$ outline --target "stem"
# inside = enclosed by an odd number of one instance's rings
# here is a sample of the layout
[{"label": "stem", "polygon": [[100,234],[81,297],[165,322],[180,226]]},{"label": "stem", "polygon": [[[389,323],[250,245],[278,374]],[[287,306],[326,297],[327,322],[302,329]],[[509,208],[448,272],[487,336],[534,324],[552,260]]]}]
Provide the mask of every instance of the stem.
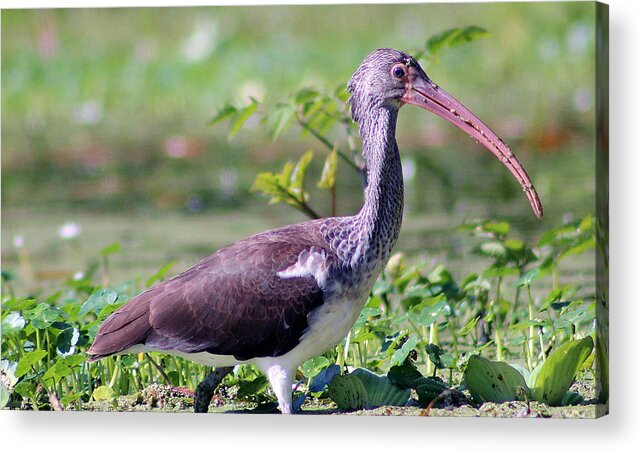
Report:
[{"label": "stem", "polygon": [[[528,346],[531,363],[534,355],[534,345],[535,327],[531,324],[529,327],[529,331]],[[534,320],[534,309],[533,298],[531,292],[530,285],[527,286],[528,302],[528,312],[529,320],[532,321]]]},{"label": "stem", "polygon": [[168,386],[171,386],[171,383],[167,375],[161,366],[154,361],[148,353],[145,353],[146,356],[151,363],[159,372]]},{"label": "stem", "polygon": [[[307,131],[311,134],[317,139],[326,147],[331,151],[336,149],[329,140],[328,140],[315,129],[313,128],[303,119],[299,113],[296,114],[297,121],[301,127]],[[361,168],[353,161],[342,151],[337,149],[337,154],[358,173],[361,173]]]}]

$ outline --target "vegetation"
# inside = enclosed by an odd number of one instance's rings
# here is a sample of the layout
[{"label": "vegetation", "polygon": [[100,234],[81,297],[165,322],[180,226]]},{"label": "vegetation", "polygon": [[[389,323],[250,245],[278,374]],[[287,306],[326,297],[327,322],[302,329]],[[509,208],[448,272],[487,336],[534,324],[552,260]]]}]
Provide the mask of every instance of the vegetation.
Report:
[{"label": "vegetation", "polygon": [[[436,408],[466,406],[480,408],[484,404],[520,401],[525,407],[587,405],[598,403],[593,392],[570,390],[575,380],[586,382],[594,390],[595,288],[561,282],[560,274],[571,257],[595,251],[595,219],[585,211],[524,240],[506,220],[465,221],[455,233],[469,236],[474,244],[470,251],[482,264],[479,270],[459,277],[456,271],[438,262],[430,263],[399,253],[393,256],[377,282],[361,314],[347,338],[335,348],[304,363],[299,370],[295,407],[344,411],[413,406],[425,415]],[[85,268],[52,290],[41,289],[25,295],[16,283],[16,272],[5,268],[2,273],[2,360],[0,370],[0,407],[40,410],[123,409],[124,405],[167,406],[189,411],[193,388],[210,372],[205,367],[174,356],[154,353],[113,357],[87,364],[85,353],[106,317],[137,293],[170,275],[172,263],[164,265],[150,277],[138,275],[123,282],[112,277],[112,261],[123,252],[120,242],[104,247]],[[344,83],[328,90],[304,87],[281,103],[252,97],[226,105],[212,116],[210,125],[228,124],[228,140],[237,139],[250,123],[264,125],[272,141],[297,128],[303,140],[314,142],[322,151],[309,150],[295,162],[285,162],[279,170],[257,174],[252,189],[269,198],[271,204],[284,203],[310,218],[338,214],[337,202],[341,189],[362,172],[355,126],[348,116]],[[267,379],[251,366],[240,366],[224,380],[218,394],[262,412],[274,408]],[[451,48],[490,35],[484,28],[473,26],[446,30],[429,38],[414,54],[433,67]],[[451,183],[446,170],[437,167],[432,170],[446,184]],[[71,226],[61,237],[73,247],[75,234]],[[19,251],[16,268],[24,268],[29,255]],[[316,169],[316,190],[311,191],[309,181]],[[315,167],[314,163],[321,154],[323,163]]]}]

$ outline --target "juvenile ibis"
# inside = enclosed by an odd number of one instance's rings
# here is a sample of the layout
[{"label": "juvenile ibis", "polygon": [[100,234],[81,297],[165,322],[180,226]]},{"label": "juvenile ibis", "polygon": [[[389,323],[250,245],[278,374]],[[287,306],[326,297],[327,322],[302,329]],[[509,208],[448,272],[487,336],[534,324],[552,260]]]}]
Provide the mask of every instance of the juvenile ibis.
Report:
[{"label": "juvenile ibis", "polygon": [[506,144],[471,112],[432,81],[413,57],[394,49],[379,49],[367,56],[348,82],[352,117],[358,124],[367,171],[364,207],[354,216],[326,218],[287,226],[257,234],[221,249],[182,273],[143,292],[113,313],[102,325],[88,353],[90,362],[115,354],[155,351],[173,354],[216,368],[198,387],[195,393],[195,412],[206,412],[215,388],[234,365],[252,363],[266,374],[277,398],[280,411],[285,414],[292,413],[292,386],[295,373],[301,363],[328,350],[344,338],[355,322],[377,277],[388,259],[397,239],[402,221],[403,199],[402,169],[395,134],[398,111],[403,104],[417,105],[440,116],[464,131],[492,152],[512,173],[525,193],[537,218],[543,215],[541,203],[528,175]]}]

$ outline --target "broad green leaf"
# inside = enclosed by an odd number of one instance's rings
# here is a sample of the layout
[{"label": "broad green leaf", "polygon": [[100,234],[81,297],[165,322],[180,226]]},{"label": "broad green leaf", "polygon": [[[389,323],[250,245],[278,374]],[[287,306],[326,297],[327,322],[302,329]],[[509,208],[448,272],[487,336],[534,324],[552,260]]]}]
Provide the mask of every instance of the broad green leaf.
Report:
[{"label": "broad green leaf", "polygon": [[112,388],[107,386],[103,385],[94,389],[92,396],[96,401],[107,400],[112,400],[116,395]]},{"label": "broad green leaf", "polygon": [[338,159],[338,155],[336,149],[333,149],[330,153],[326,159],[319,182],[317,184],[317,188],[329,190],[335,187],[336,181],[336,171]]},{"label": "broad green leaf", "polygon": [[317,375],[326,367],[330,364],[329,360],[323,356],[316,356],[305,361],[301,366],[301,370],[303,374],[306,378],[313,378]]},{"label": "broad green leaf", "polygon": [[229,118],[233,116],[237,113],[237,109],[233,106],[229,105],[225,105],[221,110],[219,110],[216,114],[208,123],[209,126],[213,125],[219,122]]},{"label": "broad green leaf", "polygon": [[91,312],[97,314],[106,306],[117,302],[119,295],[117,292],[111,289],[102,288],[94,291],[81,307],[79,314],[81,317]]},{"label": "broad green leaf", "polygon": [[15,373],[16,378],[19,378],[28,373],[31,369],[31,367],[43,359],[48,353],[44,350],[36,350],[29,352],[25,353],[18,363]]},{"label": "broad green leaf", "polygon": [[568,342],[562,345],[550,354],[543,364],[535,383],[534,392],[534,396],[536,400],[555,406],[561,404],[578,371],[583,363],[588,357],[593,349],[593,341],[592,337],[588,336],[582,339]]},{"label": "broad green leaf", "polygon": [[432,36],[426,43],[426,50],[435,57],[441,53],[446,46],[452,48],[462,44],[490,36],[490,33],[486,30],[477,26],[469,26],[467,27],[449,29],[441,33]]},{"label": "broad green leaf", "polygon": [[437,397],[445,391],[451,389],[445,383],[438,378],[432,377],[423,377],[415,382],[416,387],[415,388],[418,398],[419,405],[423,407],[427,406]]},{"label": "broad green leaf", "polygon": [[368,395],[365,387],[361,380],[356,376],[352,374],[346,375],[335,375],[328,386],[328,395],[337,405],[340,410],[349,410],[362,409],[368,407]]},{"label": "broad green leaf", "polygon": [[403,406],[409,400],[411,392],[410,389],[403,389],[391,383],[387,376],[383,375],[378,375],[364,368],[357,368],[351,374],[360,379],[367,393],[367,407],[392,406]]},{"label": "broad green leaf", "polygon": [[427,299],[418,304],[413,306],[408,313],[408,317],[417,323],[423,326],[430,326],[440,317],[448,315],[450,312],[450,308],[443,295],[439,295],[439,296]]},{"label": "broad green leaf", "polygon": [[46,329],[59,318],[60,314],[58,309],[46,303],[40,303],[33,308],[23,312],[24,317],[35,329]]},{"label": "broad green leaf", "polygon": [[388,379],[394,384],[403,388],[411,388],[415,387],[414,382],[424,376],[420,373],[412,363],[406,361],[400,365],[395,365],[391,367],[387,374]]},{"label": "broad green leaf", "polygon": [[492,402],[500,403],[508,401],[519,400],[520,389],[528,392],[528,387],[521,373],[506,363],[499,361],[491,361],[478,355],[472,355],[469,360],[464,373],[464,380],[469,391],[474,398],[483,402],[487,401]]},{"label": "broad green leaf", "polygon": [[43,381],[52,380],[56,383],[61,379],[71,374],[71,369],[65,360],[58,360],[55,364],[48,369],[43,376]]},{"label": "broad green leaf", "polygon": [[251,98],[251,103],[245,107],[239,109],[237,114],[232,122],[228,135],[228,139],[233,139],[234,137],[251,116],[257,111],[259,103],[253,98]]},{"label": "broad green leaf", "polygon": [[488,232],[496,234],[501,236],[505,236],[509,233],[510,229],[510,224],[506,222],[486,222],[480,227],[484,232]]}]

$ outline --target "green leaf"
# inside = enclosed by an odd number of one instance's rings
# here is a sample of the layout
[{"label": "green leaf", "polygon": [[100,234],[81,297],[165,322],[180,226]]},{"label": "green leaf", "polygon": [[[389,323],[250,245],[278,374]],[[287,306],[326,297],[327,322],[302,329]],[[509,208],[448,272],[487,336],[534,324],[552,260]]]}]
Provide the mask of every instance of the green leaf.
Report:
[{"label": "green leaf", "polygon": [[472,355],[469,359],[464,374],[464,380],[467,387],[471,394],[476,400],[500,403],[508,401],[519,400],[520,390],[528,391],[528,387],[521,373],[506,363],[499,361],[491,361],[478,355]]},{"label": "green leaf", "polygon": [[326,159],[319,182],[317,184],[317,188],[329,190],[335,187],[336,181],[336,171],[338,159],[338,155],[336,149],[333,149],[330,153]]},{"label": "green leaf", "polygon": [[4,408],[5,408],[8,403],[10,395],[8,390],[3,381],[1,379],[0,382],[0,410]]},{"label": "green leaf", "polygon": [[423,377],[415,382],[417,388],[415,388],[418,398],[419,405],[423,407],[427,406],[437,397],[450,388],[440,379],[435,377]]},{"label": "green leaf", "polygon": [[405,341],[403,345],[392,354],[391,361],[391,365],[402,365],[408,356],[410,352],[414,349],[420,341],[420,339],[416,337],[411,337]]},{"label": "green leaf", "polygon": [[470,27],[457,28],[453,28],[432,36],[426,43],[426,50],[436,58],[443,50],[446,46],[452,48],[472,41],[490,36],[490,33],[486,30],[477,26],[468,26]]},{"label": "green leaf", "polygon": [[269,382],[265,376],[262,375],[250,381],[243,381],[240,385],[239,389],[237,393],[237,397],[241,399],[247,399],[265,390],[269,384]]},{"label": "green leaf", "polygon": [[301,366],[301,370],[303,374],[306,378],[313,378],[317,376],[320,372],[330,364],[329,360],[323,356],[319,356],[308,359]]},{"label": "green leaf", "polygon": [[503,259],[507,257],[507,250],[505,246],[499,241],[489,241],[482,243],[479,247],[479,252],[484,255],[490,257],[497,259]]},{"label": "green leaf", "polygon": [[295,166],[290,177],[290,190],[301,202],[305,201],[307,197],[304,191],[304,182],[307,169],[313,157],[314,153],[310,150],[303,154]]},{"label": "green leaf", "polygon": [[411,388],[415,387],[414,382],[424,376],[420,373],[412,363],[406,361],[400,365],[395,365],[390,368],[387,374],[388,379],[394,384],[403,388]]},{"label": "green leaf", "polygon": [[108,386],[103,385],[94,389],[92,396],[96,401],[107,400],[112,400],[115,396],[115,392]]},{"label": "green leaf", "polygon": [[270,137],[272,141],[276,140],[283,132],[289,128],[293,121],[295,116],[295,109],[291,105],[283,103],[275,105],[274,112],[270,116],[271,121],[270,124]]},{"label": "green leaf", "polygon": [[164,265],[153,275],[149,277],[146,281],[146,286],[149,287],[156,282],[164,280],[167,273],[173,266],[175,263],[175,261],[170,261]]},{"label": "green leaf", "polygon": [[25,353],[18,363],[15,373],[15,377],[19,378],[28,373],[31,369],[31,367],[43,359],[47,355],[47,351],[43,350],[35,350],[30,352]]},{"label": "green leaf", "polygon": [[100,252],[100,256],[106,256],[119,252],[121,249],[121,244],[116,242],[109,245],[103,248]]},{"label": "green leaf", "polygon": [[458,331],[458,335],[464,337],[470,333],[476,326],[477,325],[480,318],[480,316],[475,316],[477,317],[472,318]]},{"label": "green leaf", "polygon": [[583,363],[588,357],[593,349],[593,341],[592,337],[588,336],[582,339],[568,342],[562,345],[547,357],[537,377],[534,389],[534,396],[536,400],[554,406],[562,404],[564,398],[578,371]]},{"label": "green leaf", "polygon": [[392,406],[403,406],[409,400],[411,392],[410,389],[403,389],[391,383],[389,379],[384,375],[378,375],[364,368],[357,368],[351,373],[362,381],[368,397],[368,403],[367,407]]},{"label": "green leaf", "polygon": [[294,102],[298,105],[310,102],[314,100],[319,96],[319,92],[311,88],[303,88],[295,95]]},{"label": "green leaf", "polygon": [[95,290],[83,304],[79,312],[79,316],[84,316],[90,312],[98,314],[105,306],[116,303],[119,297],[119,293],[111,289],[102,288]]},{"label": "green leaf", "polygon": [[59,360],[52,366],[51,366],[43,376],[43,381],[53,380],[55,383],[61,379],[71,374],[71,369],[65,360]]},{"label": "green leaf", "polygon": [[362,381],[355,375],[350,374],[346,375],[335,375],[328,386],[328,395],[337,405],[340,410],[347,410],[362,409],[368,406],[368,395]]},{"label": "green leaf", "polygon": [[401,388],[393,383],[384,375],[378,375],[368,370],[361,368],[357,368],[351,374],[345,375],[336,375],[332,380],[328,388],[328,394],[341,410],[350,410],[377,407],[386,405],[393,406],[402,406],[407,402],[410,397],[411,390],[408,388]]},{"label": "green leaf", "polygon": [[251,116],[257,111],[259,103],[253,98],[251,98],[251,103],[247,106],[240,109],[232,122],[228,136],[229,141],[234,138],[234,137]]},{"label": "green leaf", "polygon": [[430,326],[440,317],[448,315],[450,312],[450,308],[443,295],[427,299],[418,304],[413,306],[408,313],[408,317],[413,321],[423,326]]},{"label": "green leaf", "polygon": [[220,109],[216,114],[208,123],[209,127],[219,122],[229,118],[236,114],[238,110],[233,106],[227,105]]}]

